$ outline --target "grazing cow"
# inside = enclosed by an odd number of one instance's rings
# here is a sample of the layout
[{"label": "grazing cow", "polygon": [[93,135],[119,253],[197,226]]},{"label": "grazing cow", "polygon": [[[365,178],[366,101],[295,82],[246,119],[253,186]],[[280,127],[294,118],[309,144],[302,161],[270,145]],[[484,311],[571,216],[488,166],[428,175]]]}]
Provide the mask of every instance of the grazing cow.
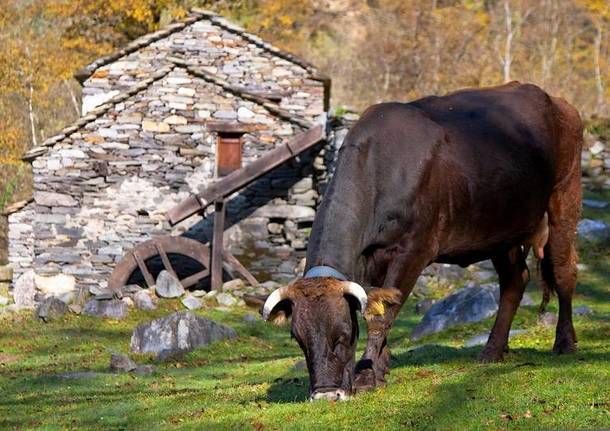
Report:
[{"label": "grazing cow", "polygon": [[[310,398],[344,399],[354,391],[369,389],[383,383],[389,360],[387,334],[422,270],[433,261],[464,266],[486,259],[491,259],[500,279],[499,311],[487,343],[479,358],[484,362],[501,360],[508,347],[508,333],[529,277],[526,259],[530,246],[540,261],[543,284],[558,295],[559,315],[553,351],[560,353],[574,352],[576,339],[573,327],[571,302],[576,282],[575,230],[581,206],[580,167],[582,124],[578,112],[564,100],[552,97],[536,86],[515,82],[492,88],[463,90],[441,97],[428,97],[409,103],[383,103],[370,107],[350,130],[340,150],[335,173],[317,213],[309,243],[305,277],[272,293],[263,306],[263,316],[269,320],[281,320],[292,315],[292,333],[304,352],[310,377]],[[363,312],[369,332],[366,350],[357,365],[353,364],[358,330],[356,310]],[[375,286],[367,295],[360,285]]]}]

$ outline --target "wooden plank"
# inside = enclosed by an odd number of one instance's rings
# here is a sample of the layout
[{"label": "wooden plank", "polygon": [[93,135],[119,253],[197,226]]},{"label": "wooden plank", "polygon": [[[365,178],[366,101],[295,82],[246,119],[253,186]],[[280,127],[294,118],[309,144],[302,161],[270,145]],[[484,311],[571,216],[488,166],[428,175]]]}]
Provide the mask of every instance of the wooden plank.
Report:
[{"label": "wooden plank", "polygon": [[132,253],[135,260],[143,276],[148,287],[151,288],[155,286],[155,281],[150,272],[149,272],[144,259],[141,258],[136,250],[135,249]]},{"label": "wooden plank", "polygon": [[206,277],[209,276],[209,272],[208,268],[198,272],[185,278],[182,280],[180,280],[180,282],[185,289],[186,289],[196,284],[197,282]]},{"label": "wooden plank", "polygon": [[220,290],[223,284],[222,275],[223,240],[225,216],[225,210],[226,210],[223,199],[218,199],[215,203],[214,225],[213,229],[212,248],[211,273],[211,288],[214,290]]},{"label": "wooden plank", "polygon": [[259,284],[257,280],[241,263],[238,259],[229,252],[227,250],[223,250],[223,256],[228,263],[240,274],[247,280],[250,285],[254,286],[258,286]]},{"label": "wooden plank", "polygon": [[164,267],[166,271],[167,271],[172,275],[177,278],[177,276],[165,251],[162,244],[158,241],[155,240],[154,244],[161,258]]},{"label": "wooden plank", "polygon": [[167,216],[171,225],[174,225],[198,212],[203,210],[217,199],[227,196],[244,187],[253,181],[299,154],[321,142],[326,136],[324,125],[318,125],[301,134],[289,142],[271,151],[266,155],[235,171],[214,183],[203,192],[197,195],[192,195],[168,211]]}]

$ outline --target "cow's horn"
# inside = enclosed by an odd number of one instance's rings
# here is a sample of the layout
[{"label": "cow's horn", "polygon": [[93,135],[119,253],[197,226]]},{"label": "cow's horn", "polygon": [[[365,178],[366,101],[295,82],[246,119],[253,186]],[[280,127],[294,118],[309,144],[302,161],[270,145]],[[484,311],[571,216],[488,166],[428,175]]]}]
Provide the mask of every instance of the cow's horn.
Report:
[{"label": "cow's horn", "polygon": [[343,294],[349,294],[355,297],[359,301],[360,305],[360,310],[363,314],[366,308],[367,304],[367,295],[364,289],[358,284],[354,282],[346,282],[343,289]]},{"label": "cow's horn", "polygon": [[283,287],[279,288],[272,292],[268,297],[265,302],[263,306],[262,317],[264,320],[268,320],[270,315],[272,311],[278,303],[287,298],[288,298],[288,286]]}]

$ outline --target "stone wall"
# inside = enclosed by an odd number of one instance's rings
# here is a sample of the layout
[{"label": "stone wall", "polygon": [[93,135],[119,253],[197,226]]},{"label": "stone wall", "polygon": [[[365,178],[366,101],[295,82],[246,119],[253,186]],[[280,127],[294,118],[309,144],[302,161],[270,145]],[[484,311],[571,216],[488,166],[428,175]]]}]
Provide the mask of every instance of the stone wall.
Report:
[{"label": "stone wall", "polygon": [[585,135],[585,147],[582,154],[583,183],[587,186],[593,188],[610,188],[610,144],[606,142],[598,137],[588,134]]},{"label": "stone wall", "polygon": [[183,27],[177,24],[174,33],[170,27],[167,36],[157,41],[157,34],[147,35],[131,44],[138,49],[121,57],[116,61],[98,68],[83,84],[83,114],[100,105],[113,96],[131,87],[155,71],[171,63],[171,57],[179,57],[200,68],[211,75],[243,90],[255,94],[271,95],[278,98],[280,107],[292,113],[312,119],[324,112],[325,91],[323,82],[310,70],[297,62],[288,60],[277,55],[277,50],[220,17],[201,15],[195,15],[196,21]]},{"label": "stone wall", "polygon": [[[25,209],[11,215],[9,220],[10,256],[17,277],[30,267],[39,275],[65,274],[75,278],[77,287],[92,288],[104,287],[114,266],[130,248],[156,235],[183,234],[205,241],[210,237],[211,219],[194,216],[171,229],[166,220],[165,212],[191,193],[202,191],[215,180],[215,135],[207,131],[206,122],[221,120],[246,123],[255,130],[245,136],[243,158],[244,166],[304,130],[300,122],[278,117],[269,106],[239,97],[181,67],[174,67],[144,89],[88,117],[90,121],[70,133],[37,156],[32,163],[34,174],[34,202]],[[231,198],[228,207],[227,245],[263,280],[270,278],[285,281],[303,255],[319,196],[318,188],[327,178],[324,156],[328,151],[318,146],[259,180]],[[280,264],[257,267],[254,263],[260,255],[275,260]],[[322,106],[317,97],[311,104]],[[302,98],[304,106],[310,98]]]},{"label": "stone wall", "polygon": [[34,204],[32,203],[19,211],[8,216],[8,260],[13,269],[13,275],[14,279],[18,278],[24,272],[32,268],[34,257],[34,237],[33,232],[34,210]]}]

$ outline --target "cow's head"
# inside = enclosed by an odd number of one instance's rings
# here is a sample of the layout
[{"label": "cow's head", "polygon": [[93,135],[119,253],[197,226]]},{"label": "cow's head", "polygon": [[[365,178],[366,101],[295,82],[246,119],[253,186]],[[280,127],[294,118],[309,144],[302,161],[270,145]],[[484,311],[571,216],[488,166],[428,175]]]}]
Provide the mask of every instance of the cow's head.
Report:
[{"label": "cow's head", "polygon": [[292,316],[291,332],[304,353],[310,377],[310,396],[312,400],[321,399],[344,400],[351,394],[356,344],[358,333],[357,311],[364,311],[367,304],[367,294],[359,284],[326,277],[316,277],[305,279],[299,279],[290,285],[274,291],[267,299],[263,307],[263,318],[278,324]]}]

